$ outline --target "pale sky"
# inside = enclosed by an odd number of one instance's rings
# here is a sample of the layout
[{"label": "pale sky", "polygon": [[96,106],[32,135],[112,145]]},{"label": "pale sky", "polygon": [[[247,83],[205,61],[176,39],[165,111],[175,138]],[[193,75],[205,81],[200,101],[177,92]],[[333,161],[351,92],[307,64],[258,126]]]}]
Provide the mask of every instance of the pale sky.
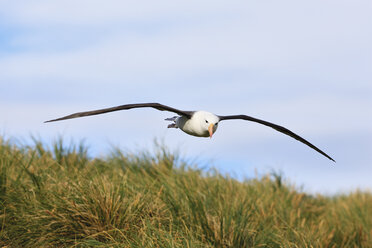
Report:
[{"label": "pale sky", "polygon": [[[32,134],[49,143],[61,135],[67,140],[85,140],[93,156],[105,156],[115,145],[129,152],[152,148],[155,137],[172,150],[179,150],[185,159],[198,162],[199,166],[213,167],[242,179],[264,174],[271,171],[281,171],[288,180],[308,192],[337,193],[357,189],[372,189],[372,4],[371,0],[315,1],[153,1],[11,1],[1,0],[0,7],[0,131],[4,136],[27,141]],[[272,129],[253,123],[241,121],[222,122],[212,139],[190,137],[179,130],[167,129],[164,119],[175,114],[148,109],[125,111],[98,116],[46,124],[42,121],[77,112],[136,102],[158,102],[186,110],[205,110],[220,114],[246,114],[285,126],[308,140],[333,157],[338,163],[332,162],[301,143]]]}]

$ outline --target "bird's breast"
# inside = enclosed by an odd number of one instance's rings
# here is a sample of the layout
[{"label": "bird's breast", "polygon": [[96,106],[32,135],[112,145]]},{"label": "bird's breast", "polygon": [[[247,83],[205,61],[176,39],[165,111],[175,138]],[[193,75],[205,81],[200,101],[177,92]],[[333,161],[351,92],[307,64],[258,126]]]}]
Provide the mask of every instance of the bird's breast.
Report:
[{"label": "bird's breast", "polygon": [[201,127],[199,122],[191,118],[191,119],[183,116],[177,119],[177,125],[181,130],[190,135],[191,135],[199,137],[209,137],[209,133],[208,130],[203,130]]}]

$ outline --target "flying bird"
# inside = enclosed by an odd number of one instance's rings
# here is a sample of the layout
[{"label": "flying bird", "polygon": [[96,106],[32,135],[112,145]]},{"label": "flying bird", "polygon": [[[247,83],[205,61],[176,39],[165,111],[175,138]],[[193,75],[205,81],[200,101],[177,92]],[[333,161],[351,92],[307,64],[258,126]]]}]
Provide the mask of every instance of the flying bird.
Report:
[{"label": "flying bird", "polygon": [[102,114],[115,111],[132,109],[135,108],[153,108],[162,111],[167,111],[175,113],[179,115],[164,120],[171,121],[172,123],[168,125],[168,128],[178,128],[190,135],[201,137],[208,137],[212,138],[212,136],[216,131],[220,121],[240,119],[255,122],[270,127],[295,139],[305,144],[334,162],[336,161],[314,145],[303,138],[284,127],[276,124],[259,119],[246,115],[218,115],[205,111],[187,111],[181,110],[158,103],[137,103],[133,104],[127,104],[109,108],[83,112],[79,112],[59,118],[46,121],[44,123],[64,120],[81,117]]}]

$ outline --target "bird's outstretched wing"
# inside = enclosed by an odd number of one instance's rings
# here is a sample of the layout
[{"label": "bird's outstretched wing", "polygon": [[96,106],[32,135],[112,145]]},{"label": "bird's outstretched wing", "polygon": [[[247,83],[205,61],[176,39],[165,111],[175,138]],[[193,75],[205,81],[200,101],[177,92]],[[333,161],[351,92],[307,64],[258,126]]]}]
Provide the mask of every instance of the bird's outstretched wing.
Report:
[{"label": "bird's outstretched wing", "polygon": [[225,120],[239,119],[246,120],[259,123],[266,126],[270,127],[295,139],[305,144],[323,155],[329,159],[335,162],[335,160],[328,155],[317,147],[298,135],[294,133],[288,129],[282,126],[272,123],[262,120],[252,117],[245,115],[230,115],[226,116],[218,116],[220,120],[220,121]]},{"label": "bird's outstretched wing", "polygon": [[185,111],[177,109],[158,103],[138,103],[134,104],[127,104],[114,107],[101,109],[97,110],[82,112],[80,112],[69,115],[59,118],[46,121],[45,122],[45,123],[75,118],[88,116],[102,114],[115,111],[132,109],[135,108],[154,108],[161,111],[166,111],[173,112],[182,116],[187,116],[185,117],[191,118],[191,117],[194,112],[195,111]]}]

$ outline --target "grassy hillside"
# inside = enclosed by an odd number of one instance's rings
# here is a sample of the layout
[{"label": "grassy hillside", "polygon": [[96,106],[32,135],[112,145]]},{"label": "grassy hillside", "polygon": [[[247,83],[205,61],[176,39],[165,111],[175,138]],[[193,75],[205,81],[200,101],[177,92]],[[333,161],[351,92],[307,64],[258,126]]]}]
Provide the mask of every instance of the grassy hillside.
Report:
[{"label": "grassy hillside", "polygon": [[124,154],[118,151],[105,158],[88,158],[84,147],[80,146],[67,148],[59,141],[49,150],[38,142],[33,148],[12,145],[0,138],[0,246],[13,247],[372,247],[372,194],[365,192],[359,192],[331,197],[318,196],[314,197],[297,191],[292,187],[284,183],[279,176],[274,176],[242,182],[223,176],[215,172],[207,173],[190,167],[183,163],[173,154],[160,148],[158,154]]}]

